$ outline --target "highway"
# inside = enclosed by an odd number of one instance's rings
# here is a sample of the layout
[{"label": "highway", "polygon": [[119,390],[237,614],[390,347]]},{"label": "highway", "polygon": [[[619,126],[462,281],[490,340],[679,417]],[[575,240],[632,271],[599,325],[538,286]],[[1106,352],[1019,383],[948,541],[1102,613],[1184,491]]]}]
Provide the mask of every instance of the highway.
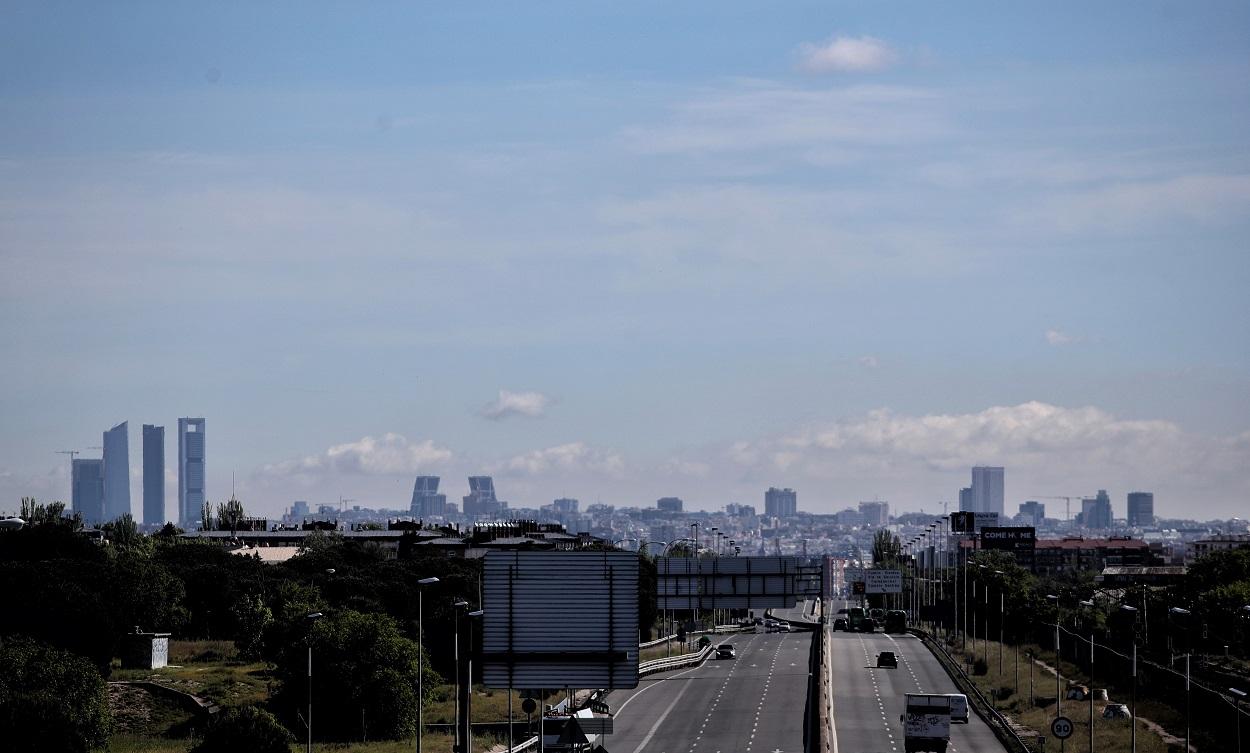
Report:
[{"label": "highway", "polygon": [[606,737],[604,747],[616,753],[803,753],[804,715],[808,689],[808,664],[814,632],[760,633],[713,635],[714,644],[731,643],[737,648],[737,659],[709,659],[699,667],[645,676],[636,689],[615,691],[606,698],[614,716],[614,734]]},{"label": "highway", "polygon": [[[901,717],[905,693],[951,693],[960,692],[931,652],[915,636],[898,634],[833,632],[831,636],[830,672],[833,691],[833,732],[836,743],[830,750],[851,753],[891,753],[904,750]],[[949,751],[955,753],[1003,753],[1005,749],[984,722],[972,711],[969,724],[953,724]],[[875,668],[876,655],[881,651],[894,651],[900,660],[897,668]]]}]

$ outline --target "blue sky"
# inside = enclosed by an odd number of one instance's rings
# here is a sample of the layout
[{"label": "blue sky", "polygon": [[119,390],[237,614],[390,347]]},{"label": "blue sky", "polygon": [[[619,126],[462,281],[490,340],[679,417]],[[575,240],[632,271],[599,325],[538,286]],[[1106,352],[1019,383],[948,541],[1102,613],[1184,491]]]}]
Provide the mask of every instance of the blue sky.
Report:
[{"label": "blue sky", "polygon": [[952,4],[508,4],[461,6],[291,3],[12,4],[0,32],[0,344],[9,366],[0,377],[0,510],[23,496],[68,497],[68,464],[54,450],[91,447],[114,422],[131,420],[132,474],[139,474],[139,423],[169,426],[168,467],[176,466],[176,417],[208,417],[210,499],[227,495],[232,472],[245,504],[273,515],[296,499],[403,507],[416,471],[440,474],[452,499],[466,492],[465,474],[494,472],[502,497],[531,506],[561,495],[632,505],[675,493],[697,508],[758,501],[769,484],[794,486],[804,509],[833,510],[876,495],[908,510],[952,499],[974,462],[1006,465],[1009,506],[1032,496],[1110,492],[1121,516],[1125,491],[1153,489],[1162,514],[1244,515],[1250,492],[1250,358],[1247,297],[1250,196],[1250,10],[1244,3]]}]

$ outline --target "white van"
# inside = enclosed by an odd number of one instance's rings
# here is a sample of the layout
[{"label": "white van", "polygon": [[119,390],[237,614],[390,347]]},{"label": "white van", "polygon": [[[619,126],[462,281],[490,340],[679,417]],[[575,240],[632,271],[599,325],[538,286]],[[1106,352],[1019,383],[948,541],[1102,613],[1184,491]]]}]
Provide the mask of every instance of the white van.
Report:
[{"label": "white van", "polygon": [[950,704],[950,717],[952,723],[969,723],[969,712],[967,698],[965,694],[945,694],[951,699]]}]

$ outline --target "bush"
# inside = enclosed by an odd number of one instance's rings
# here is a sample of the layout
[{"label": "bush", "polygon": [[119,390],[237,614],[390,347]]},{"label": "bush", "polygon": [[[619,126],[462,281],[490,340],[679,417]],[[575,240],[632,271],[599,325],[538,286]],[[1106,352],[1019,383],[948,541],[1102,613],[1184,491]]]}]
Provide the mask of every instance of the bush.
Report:
[{"label": "bush", "polygon": [[290,753],[290,746],[296,739],[271,713],[250,705],[227,709],[207,728],[203,741],[193,749],[193,753],[240,753],[244,751],[251,753]]},{"label": "bush", "polygon": [[0,738],[7,753],[80,753],[105,746],[111,725],[106,684],[94,665],[85,658],[23,637],[9,637],[0,641]]},{"label": "bush", "polygon": [[988,672],[988,665],[986,661],[980,657],[974,660],[973,669],[973,675],[986,675]]}]

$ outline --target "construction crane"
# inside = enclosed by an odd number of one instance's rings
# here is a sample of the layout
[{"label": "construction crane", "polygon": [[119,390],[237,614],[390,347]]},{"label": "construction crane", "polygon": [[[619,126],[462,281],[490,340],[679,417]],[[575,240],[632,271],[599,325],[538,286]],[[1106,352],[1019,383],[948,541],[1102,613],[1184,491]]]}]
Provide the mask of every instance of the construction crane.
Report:
[{"label": "construction crane", "polygon": [[341,513],[345,512],[345,504],[350,502],[354,502],[358,500],[350,498],[345,498],[341,496],[339,497],[340,504],[340,509]]},{"label": "construction crane", "polygon": [[80,450],[64,450],[62,451],[56,451],[56,454],[68,454],[71,458],[71,464],[77,454],[82,454]]},{"label": "construction crane", "polygon": [[1071,515],[1070,504],[1072,499],[1084,499],[1086,495],[1077,495],[1067,496],[1059,495],[1055,496],[1035,495],[1031,495],[1036,499],[1063,499],[1066,503],[1066,519],[1069,524],[1071,521]]}]

